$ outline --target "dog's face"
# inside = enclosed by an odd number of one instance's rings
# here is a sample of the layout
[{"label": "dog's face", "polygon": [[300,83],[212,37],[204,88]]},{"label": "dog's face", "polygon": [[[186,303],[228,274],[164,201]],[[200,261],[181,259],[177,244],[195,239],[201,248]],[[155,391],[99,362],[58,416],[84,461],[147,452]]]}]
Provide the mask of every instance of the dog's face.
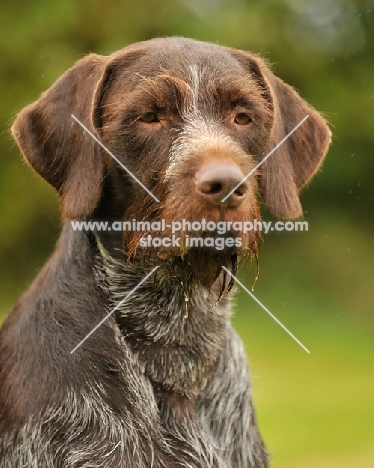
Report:
[{"label": "dog's face", "polygon": [[[272,103],[267,100],[259,84],[250,76],[251,70],[245,68],[225,49],[200,43],[176,40],[167,42],[169,48],[149,46],[144,54],[129,63],[129,53],[120,55],[110,66],[98,92],[102,102],[95,108],[94,125],[103,142],[161,202],[155,202],[137,182],[121,182],[127,192],[123,219],[164,219],[168,226],[174,221],[187,220],[192,223],[202,221],[220,222],[251,221],[258,217],[257,182],[254,175],[243,183],[222,203],[223,198],[245,177],[264,156],[268,145],[273,121]],[[180,247],[158,249],[158,255],[180,255],[191,249],[185,243],[186,236],[201,237],[205,234],[200,230],[173,233],[183,241]],[[252,251],[257,235],[253,232],[244,236],[239,232],[242,252]],[[140,237],[145,236],[143,231],[126,237],[126,247],[133,251],[139,246]],[[123,171],[116,162],[108,161],[112,172]],[[156,235],[166,238],[173,236],[169,228]],[[235,248],[225,248],[224,255],[235,252]],[[218,234],[209,232],[209,236]]]},{"label": "dog's face", "polygon": [[[298,192],[318,168],[326,152],[330,139],[330,133],[322,117],[302,100],[295,91],[273,75],[263,60],[244,52],[183,38],[154,39],[130,46],[107,57],[91,55],[83,59],[61,77],[39,100],[22,111],[14,124],[13,132],[29,163],[60,192],[63,217],[77,219],[95,216],[121,216],[124,220],[165,219],[166,223],[174,221],[252,221],[259,218],[258,189],[262,190],[263,199],[273,213],[284,218],[293,218],[302,214]],[[228,246],[218,255],[214,252],[214,276],[218,266],[237,253],[247,253],[255,250],[258,235],[253,232],[243,236],[240,249]],[[131,177],[70,117],[72,113],[95,134],[102,142],[160,202],[158,203]],[[243,180],[262,160],[307,114],[308,119],[277,151],[240,185]],[[188,250],[184,242],[180,249],[158,249],[159,258],[185,255]],[[132,234],[124,238],[126,249],[136,253],[141,234]],[[204,232],[193,232],[194,236],[204,236]],[[167,229],[160,236],[171,236]],[[206,256],[199,268],[207,265]]]}]

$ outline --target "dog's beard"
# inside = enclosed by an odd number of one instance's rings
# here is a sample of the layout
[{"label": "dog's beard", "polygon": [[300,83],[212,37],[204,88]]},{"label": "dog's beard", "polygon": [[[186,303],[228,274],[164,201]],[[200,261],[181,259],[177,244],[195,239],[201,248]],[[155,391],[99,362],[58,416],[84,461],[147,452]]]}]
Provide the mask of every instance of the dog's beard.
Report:
[{"label": "dog's beard", "polygon": [[[139,260],[146,266],[156,265],[160,266],[157,276],[162,276],[181,285],[186,291],[191,290],[196,285],[200,285],[209,290],[214,289],[220,297],[231,289],[234,279],[222,267],[227,268],[235,277],[238,263],[251,263],[258,258],[258,250],[261,238],[260,232],[255,230],[247,232],[233,231],[187,231],[171,232],[170,227],[161,232],[150,232],[140,231],[124,232],[122,240],[124,249],[130,261]],[[139,200],[138,212],[144,213],[141,219],[159,220],[164,219],[169,227],[173,219],[180,220],[200,221],[204,219],[215,223],[224,222],[242,222],[260,219],[259,208],[256,203],[245,209],[241,207],[235,211],[227,211],[223,208],[217,208],[207,211],[200,209],[178,210],[173,206],[169,207],[167,203],[163,203],[161,207],[148,203],[144,200]],[[152,239],[170,239],[174,236],[180,239],[179,245],[152,245]],[[126,219],[136,218],[135,213],[126,212]]]},{"label": "dog's beard", "polygon": [[[201,285],[210,292],[218,294],[217,300],[229,292],[232,288],[237,270],[238,264],[243,262],[251,264],[254,258],[257,262],[260,237],[257,233],[249,233],[242,237],[235,246],[235,233],[227,233],[223,236],[216,233],[200,233],[200,237],[193,233],[185,233],[180,242],[180,247],[155,247],[151,245],[145,248],[141,246],[141,239],[146,239],[150,236],[156,238],[155,232],[149,233],[141,232],[124,237],[124,249],[128,253],[130,262],[139,259],[147,266],[158,265],[160,268],[157,274],[180,285],[187,295],[196,285]],[[188,240],[192,238],[202,239],[201,243],[209,237],[209,247],[203,246],[191,247]],[[163,238],[164,233],[158,233],[159,239]],[[221,267],[227,268],[228,272]]]}]

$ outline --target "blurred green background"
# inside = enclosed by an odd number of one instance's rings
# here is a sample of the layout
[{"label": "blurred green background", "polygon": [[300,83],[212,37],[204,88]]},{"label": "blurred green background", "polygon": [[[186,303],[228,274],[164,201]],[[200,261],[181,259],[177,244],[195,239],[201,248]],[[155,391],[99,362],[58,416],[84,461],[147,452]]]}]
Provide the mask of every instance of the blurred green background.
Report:
[{"label": "blurred green background", "polygon": [[[260,277],[254,293],[312,352],[308,355],[243,292],[238,295],[234,324],[245,341],[253,375],[256,404],[261,430],[273,457],[272,468],[368,468],[374,466],[374,251],[373,243],[374,187],[374,2],[366,0],[136,0],[68,0],[52,2],[48,0],[2,0],[0,14],[1,157],[0,162],[0,315],[1,321],[51,253],[60,229],[58,202],[54,192],[26,166],[10,135],[9,128],[18,110],[33,100],[78,59],[90,51],[107,54],[130,43],[157,36],[182,35],[258,52],[270,60],[277,75],[300,91],[301,95],[327,116],[334,134],[333,144],[322,170],[301,196],[309,231],[302,233],[279,233],[266,236],[260,254]],[[254,269],[241,272],[241,279],[250,287],[255,275]]]}]

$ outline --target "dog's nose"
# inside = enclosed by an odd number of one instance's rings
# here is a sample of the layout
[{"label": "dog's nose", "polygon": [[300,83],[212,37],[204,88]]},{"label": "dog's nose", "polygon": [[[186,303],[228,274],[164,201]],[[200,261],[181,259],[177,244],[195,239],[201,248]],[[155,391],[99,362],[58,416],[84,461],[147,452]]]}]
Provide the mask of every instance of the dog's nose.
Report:
[{"label": "dog's nose", "polygon": [[196,190],[198,194],[211,203],[216,205],[223,204],[222,201],[229,193],[229,197],[225,200],[224,205],[227,206],[234,207],[241,203],[244,198],[248,188],[247,182],[240,183],[245,177],[240,168],[235,163],[207,163],[198,172],[195,177]]}]

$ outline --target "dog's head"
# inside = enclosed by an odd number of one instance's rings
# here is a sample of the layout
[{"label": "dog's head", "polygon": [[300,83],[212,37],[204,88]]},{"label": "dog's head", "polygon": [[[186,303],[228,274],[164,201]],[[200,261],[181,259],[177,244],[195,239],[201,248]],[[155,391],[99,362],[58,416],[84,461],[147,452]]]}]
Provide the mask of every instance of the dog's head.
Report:
[{"label": "dog's head", "polygon": [[[326,153],[330,140],[330,132],[323,118],[290,87],[274,75],[262,59],[246,52],[183,38],[164,38],[134,44],[106,57],[92,54],[79,61],[34,103],[22,110],[13,126],[13,134],[31,166],[60,193],[63,217],[70,219],[82,219],[91,217],[120,216],[126,220],[163,219],[170,221],[250,221],[259,218],[257,191],[261,189],[264,202],[277,217],[294,218],[303,214],[298,193],[317,170]],[[128,170],[123,169],[70,115],[74,114]],[[242,250],[253,251],[257,236],[253,233],[244,235]],[[307,120],[279,146],[277,150],[261,164],[262,160],[307,116]],[[131,250],[141,236],[127,236],[126,242]],[[224,248],[224,255],[231,256],[235,248]]]}]

